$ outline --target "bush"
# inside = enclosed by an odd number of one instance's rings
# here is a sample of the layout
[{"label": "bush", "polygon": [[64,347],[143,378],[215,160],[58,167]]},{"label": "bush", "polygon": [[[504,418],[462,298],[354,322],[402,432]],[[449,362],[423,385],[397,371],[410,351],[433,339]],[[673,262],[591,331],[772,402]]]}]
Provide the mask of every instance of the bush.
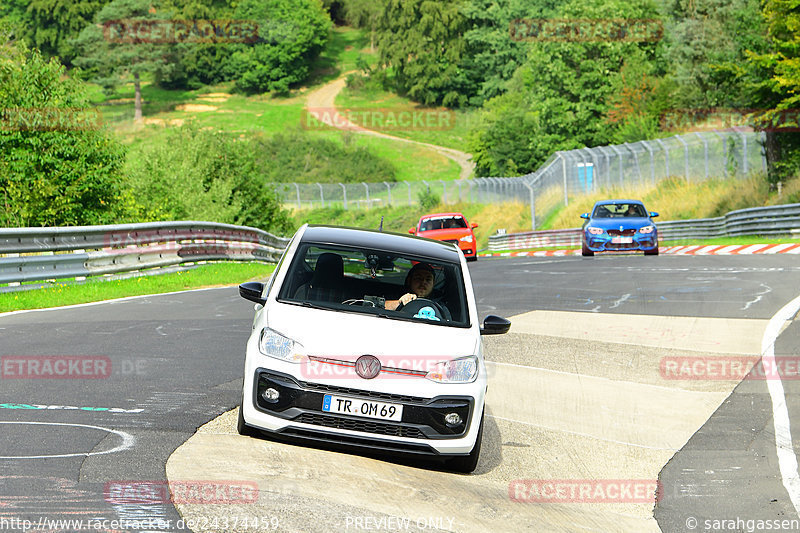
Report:
[{"label": "bush", "polygon": [[423,211],[427,211],[435,208],[441,204],[441,198],[428,187],[424,190],[419,192],[418,196],[418,200],[419,204]]},{"label": "bush", "polygon": [[286,134],[278,134],[271,138],[254,140],[254,150],[257,166],[261,179],[266,182],[284,182],[327,183],[342,182],[346,183],[396,181],[396,171],[393,165],[377,156],[364,147],[343,146],[332,140],[313,137],[299,131]]},{"label": "bush", "polygon": [[288,218],[275,191],[268,187],[257,174],[251,141],[238,141],[229,135],[188,126],[170,131],[164,142],[138,153],[135,158],[130,158],[127,167],[131,192],[132,216],[137,220],[201,220],[253,226],[282,234],[288,227]]}]

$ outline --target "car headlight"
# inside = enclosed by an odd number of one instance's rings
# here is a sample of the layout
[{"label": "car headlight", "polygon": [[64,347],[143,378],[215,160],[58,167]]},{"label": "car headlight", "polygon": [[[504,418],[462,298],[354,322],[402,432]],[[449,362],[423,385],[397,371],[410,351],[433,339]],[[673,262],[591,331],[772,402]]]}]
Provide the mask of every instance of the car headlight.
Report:
[{"label": "car headlight", "polygon": [[588,227],[587,230],[590,234],[597,235],[604,233],[604,230],[601,228],[592,227]]},{"label": "car headlight", "polygon": [[263,328],[258,344],[259,350],[262,354],[292,363],[299,363],[302,359],[303,346],[299,343],[278,333],[270,328]]},{"label": "car headlight", "polygon": [[471,235],[467,235],[465,236],[460,238],[459,240],[463,242],[467,242],[469,243],[473,242],[473,236]]},{"label": "car headlight", "polygon": [[648,234],[652,233],[655,229],[656,228],[652,225],[648,225],[643,227],[639,229],[639,232],[643,234]]},{"label": "car headlight", "polygon": [[470,356],[437,363],[436,367],[426,374],[426,378],[441,383],[469,383],[474,381],[478,374],[478,360],[476,356]]}]

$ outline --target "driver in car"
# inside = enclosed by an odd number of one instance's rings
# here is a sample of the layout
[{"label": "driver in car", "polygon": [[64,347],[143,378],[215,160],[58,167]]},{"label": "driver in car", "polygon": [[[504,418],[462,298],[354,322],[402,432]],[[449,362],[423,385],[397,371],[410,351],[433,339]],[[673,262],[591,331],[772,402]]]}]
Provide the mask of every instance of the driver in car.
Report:
[{"label": "driver in car", "polygon": [[391,310],[396,310],[399,306],[403,306],[418,298],[429,298],[433,290],[434,285],[435,273],[433,269],[429,264],[420,262],[413,266],[408,273],[405,282],[405,287],[409,292],[401,296],[399,300],[387,300],[385,303],[385,308]]}]

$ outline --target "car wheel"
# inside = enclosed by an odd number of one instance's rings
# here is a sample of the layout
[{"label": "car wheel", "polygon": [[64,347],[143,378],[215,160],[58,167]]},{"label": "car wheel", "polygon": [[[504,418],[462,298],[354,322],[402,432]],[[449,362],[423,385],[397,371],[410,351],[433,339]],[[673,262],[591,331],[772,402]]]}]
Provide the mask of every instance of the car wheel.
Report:
[{"label": "car wheel", "polygon": [[650,250],[646,250],[644,251],[644,255],[659,255],[659,248],[657,247],[653,248],[655,249]]},{"label": "car wheel", "polygon": [[246,424],[243,415],[243,399],[240,404],[239,409],[237,423],[237,431],[240,435],[244,436],[255,437],[260,435],[260,432],[255,428]]},{"label": "car wheel", "polygon": [[588,257],[594,255],[594,252],[587,247],[585,243],[582,243],[582,251],[581,249],[582,256]]},{"label": "car wheel", "polygon": [[472,473],[475,469],[478,463],[481,448],[483,428],[484,426],[484,417],[482,413],[477,439],[473,448],[469,455],[456,457],[447,461],[446,466],[451,470],[462,473]]}]

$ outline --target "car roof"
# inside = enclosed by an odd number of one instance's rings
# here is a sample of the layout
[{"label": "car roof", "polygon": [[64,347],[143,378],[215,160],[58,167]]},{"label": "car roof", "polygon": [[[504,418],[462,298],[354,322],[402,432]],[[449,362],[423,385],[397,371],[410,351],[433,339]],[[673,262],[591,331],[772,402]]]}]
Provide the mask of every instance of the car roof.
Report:
[{"label": "car roof", "polygon": [[454,212],[448,212],[444,213],[433,213],[424,215],[420,217],[420,220],[429,218],[442,217],[453,217],[457,216],[465,218],[462,213]]},{"label": "car roof", "polygon": [[328,244],[370,248],[390,252],[451,262],[460,262],[459,253],[453,244],[404,234],[366,229],[335,226],[309,225],[302,236],[301,243],[307,243]]},{"label": "car roof", "polygon": [[620,199],[611,199],[607,200],[602,200],[598,201],[594,204],[595,206],[599,205],[614,204],[627,204],[631,203],[635,204],[644,205],[642,201],[638,200]]}]

